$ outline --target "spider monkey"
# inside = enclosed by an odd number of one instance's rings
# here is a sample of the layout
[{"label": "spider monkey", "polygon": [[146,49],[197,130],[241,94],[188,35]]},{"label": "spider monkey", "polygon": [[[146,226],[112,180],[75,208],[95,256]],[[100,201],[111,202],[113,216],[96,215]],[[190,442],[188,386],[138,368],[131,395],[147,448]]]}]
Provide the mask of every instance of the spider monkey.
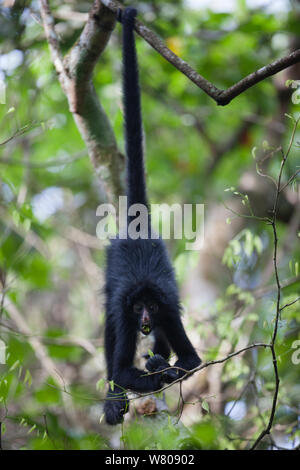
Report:
[{"label": "spider monkey", "polygon": [[[106,282],[105,286],[106,302],[105,350],[107,368],[107,378],[114,383],[109,389],[104,406],[106,422],[112,425],[122,422],[124,414],[128,411],[129,403],[126,393],[127,389],[138,392],[150,392],[158,390],[165,383],[170,383],[183,376],[184,372],[176,367],[190,371],[199,365],[201,361],[186,334],[181,321],[179,296],[173,269],[168,257],[164,242],[159,238],[130,238],[124,239],[119,236],[112,240],[107,251]],[[131,7],[118,12],[118,19],[123,25],[123,88],[125,123],[125,134],[127,165],[127,194],[129,207],[133,204],[142,204],[148,207],[143,157],[143,139],[138,70],[134,34],[134,21],[137,11]],[[150,374],[133,366],[136,348],[137,336],[139,330],[146,336],[153,330],[155,341],[153,356],[147,360],[146,369],[155,374]],[[172,369],[162,371],[170,366],[167,361],[172,347],[178,358]],[[128,215],[127,229],[131,219]]]}]

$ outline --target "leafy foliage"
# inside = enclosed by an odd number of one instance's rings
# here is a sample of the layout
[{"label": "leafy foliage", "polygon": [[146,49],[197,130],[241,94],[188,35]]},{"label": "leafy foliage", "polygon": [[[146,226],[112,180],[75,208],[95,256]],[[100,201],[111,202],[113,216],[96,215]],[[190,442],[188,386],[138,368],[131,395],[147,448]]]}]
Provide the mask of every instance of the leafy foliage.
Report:
[{"label": "leafy foliage", "polygon": [[[103,343],[103,301],[101,289],[104,263],[103,244],[96,239],[96,210],[101,196],[98,180],[55,74],[40,21],[36,21],[37,2],[16,2],[12,9],[0,5],[0,85],[6,83],[5,100],[0,107],[0,348],[5,346],[6,364],[0,364],[0,427],[3,449],[105,449],[119,446],[118,431],[108,429],[101,419],[105,382]],[[288,70],[286,87],[275,81],[267,80],[250,89],[227,107],[220,108],[140,39],[138,45],[143,96],[149,190],[153,202],[205,203],[206,223],[211,227],[206,240],[213,240],[204,253],[187,253],[181,240],[171,240],[169,244],[183,295],[183,318],[192,341],[206,361],[219,359],[249,344],[269,341],[273,330],[276,299],[271,228],[265,224],[267,201],[273,201],[274,186],[262,186],[263,177],[257,174],[257,160],[267,162],[267,173],[275,179],[282,160],[276,150],[279,145],[287,147],[290,134],[289,121],[281,109],[293,116],[299,112],[299,84]],[[134,411],[122,430],[120,446],[129,449],[246,449],[268,419],[274,386],[272,359],[264,348],[250,350],[223,363],[215,377],[209,374],[213,368],[204,369],[184,384],[184,407],[177,385],[165,391],[169,411],[143,417]],[[267,8],[251,8],[237,1],[233,12],[218,12],[210,9],[194,11],[179,1],[138,2],[141,16],[167,43],[171,48],[217,86],[226,88],[254,70],[289,52],[289,45],[299,27],[297,14],[288,7],[278,13]],[[282,286],[281,305],[292,304],[283,310],[280,318],[277,345],[278,364],[281,383],[272,439],[261,442],[260,448],[299,447],[299,365],[292,360],[299,334],[300,304],[294,301],[299,295],[299,228],[291,214],[291,203],[299,198],[299,176],[290,184],[277,222],[281,253],[279,269]],[[120,149],[124,149],[122,125],[120,32],[117,28],[97,67],[94,82],[99,98],[112,124]],[[64,18],[62,3],[53,0],[51,7],[55,14],[64,52],[70,48],[84,24],[73,12],[86,13],[87,2],[67,2],[72,11]],[[299,138],[297,134],[283,176],[283,184],[287,183],[299,166]],[[257,214],[256,218],[242,218],[224,208],[224,203],[239,213]],[[240,188],[246,180],[249,191]]]}]

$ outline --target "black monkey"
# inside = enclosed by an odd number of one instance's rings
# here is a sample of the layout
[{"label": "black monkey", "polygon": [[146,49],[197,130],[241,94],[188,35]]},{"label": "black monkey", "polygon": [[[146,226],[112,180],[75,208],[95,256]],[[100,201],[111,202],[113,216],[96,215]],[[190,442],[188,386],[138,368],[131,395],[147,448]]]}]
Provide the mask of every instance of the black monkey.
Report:
[{"label": "black monkey", "polygon": [[[191,370],[199,365],[201,361],[185,333],[180,316],[180,308],[178,291],[172,266],[169,260],[163,240],[151,238],[124,239],[120,237],[112,240],[107,252],[106,285],[105,289],[106,299],[105,349],[108,380],[114,383],[108,392],[104,407],[107,424],[116,424],[122,422],[124,414],[128,409],[127,389],[139,392],[149,392],[157,390],[165,383],[170,383],[185,374],[178,369],[170,369],[165,372],[150,374],[133,366],[138,330],[147,335],[153,330],[155,339],[154,354],[146,363],[146,367],[151,373],[170,367],[167,361],[171,347],[179,358],[174,366],[187,370]],[[143,204],[148,207],[144,172],[142,124],[137,62],[134,35],[134,19],[137,11],[132,8],[126,8],[118,16],[123,25],[123,86],[127,167],[127,185],[128,207],[136,203]],[[131,219],[128,217],[127,228]]]}]

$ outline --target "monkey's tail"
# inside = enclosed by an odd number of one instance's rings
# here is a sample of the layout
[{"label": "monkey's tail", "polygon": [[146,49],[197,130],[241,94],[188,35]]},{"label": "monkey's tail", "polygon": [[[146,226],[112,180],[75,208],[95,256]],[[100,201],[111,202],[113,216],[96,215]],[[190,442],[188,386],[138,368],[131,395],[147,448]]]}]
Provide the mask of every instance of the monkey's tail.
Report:
[{"label": "monkey's tail", "polygon": [[118,19],[123,25],[123,96],[125,120],[125,134],[127,165],[127,185],[128,207],[133,204],[138,203],[147,205],[146,183],[145,178],[143,151],[143,135],[139,78],[137,57],[136,52],[134,33],[134,22],[137,12],[134,8],[129,7],[118,11]]}]

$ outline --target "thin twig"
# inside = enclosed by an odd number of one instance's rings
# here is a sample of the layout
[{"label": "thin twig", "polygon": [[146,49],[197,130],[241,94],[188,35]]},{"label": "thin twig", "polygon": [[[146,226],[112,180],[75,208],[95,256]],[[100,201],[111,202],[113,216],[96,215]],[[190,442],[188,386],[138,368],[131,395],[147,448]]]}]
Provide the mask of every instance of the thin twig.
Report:
[{"label": "thin twig", "polygon": [[282,150],[282,158],[277,181],[277,187],[272,214],[271,227],[272,225],[274,243],[273,260],[276,284],[277,286],[277,294],[276,309],[273,333],[271,341],[269,346],[270,346],[272,356],[275,379],[275,389],[272,402],[271,412],[267,426],[263,429],[254,443],[250,450],[254,450],[266,435],[270,434],[271,429],[273,425],[277,404],[280,382],[278,368],[276,351],[275,347],[276,343],[279,322],[282,309],[280,306],[281,296],[281,290],[282,288],[279,276],[277,255],[278,251],[278,238],[276,221],[277,223],[277,214],[281,183],[283,171],[285,165],[293,143],[296,131],[300,118],[298,118],[295,122],[293,129],[292,134],[288,148],[285,154]]},{"label": "thin twig", "polygon": [[11,141],[16,138],[33,129],[37,124],[29,124],[19,129],[17,129],[15,133],[6,139],[4,141],[0,142],[0,146],[4,146],[5,145]]},{"label": "thin twig", "polygon": [[225,202],[223,202],[224,205],[227,210],[228,210],[239,217],[243,218],[247,218],[256,220],[265,222],[267,223],[271,223],[271,219],[267,217],[262,217],[256,216],[252,214],[248,215],[246,214],[242,214],[227,206]]},{"label": "thin twig", "polygon": [[282,192],[296,177],[299,173],[300,171],[300,167],[288,180],[281,188],[279,192]]},{"label": "thin twig", "polygon": [[[294,51],[288,55],[258,69],[230,87],[226,90],[219,89],[197,72],[186,62],[169,49],[160,38],[140,21],[135,19],[135,31],[158,52],[162,56],[208,95],[215,100],[218,105],[226,105],[239,95],[254,85],[267,78],[275,74],[300,61],[300,49]],[[120,3],[114,0],[101,0],[104,5],[114,12],[123,7]]]},{"label": "thin twig", "polygon": [[[135,396],[131,398],[128,398],[128,401],[132,401],[137,399],[146,397],[155,393],[159,393],[173,386],[174,384],[179,383],[194,373],[209,367],[215,364],[223,363],[232,358],[254,348],[260,347],[269,348],[271,344],[263,343],[254,343],[243,348],[228,355],[223,358],[217,360],[209,361],[200,365],[196,368],[192,370],[187,370],[177,367],[171,366],[164,369],[160,371],[150,372],[146,375],[152,375],[164,372],[171,369],[175,369],[183,371],[184,375],[173,382],[165,385],[159,389],[154,391],[145,393],[141,393],[135,392]],[[108,398],[106,397],[102,399],[80,396],[81,399],[84,399],[90,401],[95,401],[116,400],[118,401],[127,391],[126,389],[115,383],[114,386],[120,389],[120,392],[114,392],[114,396]],[[72,393],[68,391],[66,387],[61,388],[49,383],[47,383],[48,386],[56,389],[71,396],[79,397],[79,396]]]},{"label": "thin twig", "polygon": [[0,158],[0,164],[4,165],[13,166],[19,166],[28,168],[33,169],[45,169],[64,165],[68,165],[78,160],[83,158],[87,155],[87,151],[83,151],[73,156],[66,157],[59,159],[50,159],[43,162],[25,162],[22,160],[16,160],[9,158]]},{"label": "thin twig", "polygon": [[[176,380],[170,384],[166,384],[160,389],[154,392],[158,393],[163,391],[169,388],[175,384],[180,382],[196,372],[207,368],[215,364],[220,364],[225,362],[233,357],[237,356],[244,352],[254,348],[261,347],[267,348],[271,345],[267,343],[254,343],[245,347],[228,355],[221,359],[210,361],[203,363],[199,366],[191,370],[187,370],[177,367],[171,366],[161,371],[155,372],[150,373],[153,374],[164,372],[171,369],[175,369],[183,371],[184,375]],[[148,396],[149,392],[144,394],[140,394],[137,396],[141,397]]]},{"label": "thin twig", "polygon": [[284,305],[284,306],[280,308],[280,312],[286,308],[294,304],[299,301],[300,301],[300,296],[298,297],[293,301]]}]

